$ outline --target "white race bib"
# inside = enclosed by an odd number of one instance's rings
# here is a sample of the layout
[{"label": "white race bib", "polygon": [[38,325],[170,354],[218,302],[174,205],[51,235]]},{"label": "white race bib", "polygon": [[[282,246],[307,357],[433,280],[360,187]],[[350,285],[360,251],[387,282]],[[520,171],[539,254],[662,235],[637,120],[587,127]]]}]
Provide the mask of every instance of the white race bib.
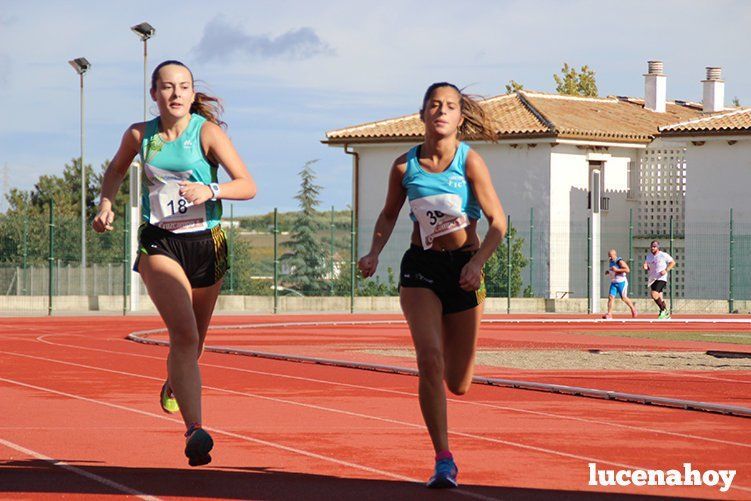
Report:
[{"label": "white race bib", "polygon": [[462,212],[462,197],[455,194],[442,194],[429,196],[410,201],[410,208],[419,225],[423,249],[431,249],[435,238],[454,232],[469,226],[468,216]]},{"label": "white race bib", "polygon": [[150,213],[149,220],[150,224],[175,233],[191,232],[207,229],[205,204],[194,205],[181,196],[179,183],[183,181],[189,181],[193,170],[181,171],[171,171],[158,168],[146,163],[144,172],[148,180],[147,184],[149,191]]}]

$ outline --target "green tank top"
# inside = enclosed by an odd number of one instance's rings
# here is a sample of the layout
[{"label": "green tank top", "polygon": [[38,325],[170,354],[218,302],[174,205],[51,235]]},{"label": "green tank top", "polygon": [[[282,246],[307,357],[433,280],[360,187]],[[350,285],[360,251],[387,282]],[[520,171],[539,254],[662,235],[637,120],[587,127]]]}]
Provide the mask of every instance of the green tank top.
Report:
[{"label": "green tank top", "polygon": [[147,122],[140,154],[143,167],[141,178],[142,200],[142,220],[160,228],[177,233],[195,232],[210,229],[220,224],[222,210],[221,201],[207,201],[203,204],[193,205],[179,195],[179,182],[186,181],[207,184],[217,182],[217,166],[210,163],[204,154],[200,139],[201,128],[206,119],[198,114],[192,114],[188,126],[174,141],[165,141],[159,134],[159,117]]}]

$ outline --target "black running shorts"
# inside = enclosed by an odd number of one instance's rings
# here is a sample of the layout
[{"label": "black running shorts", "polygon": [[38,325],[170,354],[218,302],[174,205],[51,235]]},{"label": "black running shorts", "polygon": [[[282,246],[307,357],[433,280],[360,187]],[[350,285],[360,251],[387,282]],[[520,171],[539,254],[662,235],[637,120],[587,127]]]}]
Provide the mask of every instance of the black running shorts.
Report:
[{"label": "black running shorts", "polygon": [[486,294],[484,274],[478,291],[466,291],[459,286],[461,271],[475,253],[475,251],[464,251],[460,250],[450,251],[426,250],[413,244],[405,253],[401,262],[399,287],[405,287],[428,288],[436,294],[442,303],[442,314],[448,314],[460,312],[476,307],[484,301]]},{"label": "black running shorts", "polygon": [[164,255],[178,262],[184,270],[192,288],[199,288],[212,286],[222,279],[228,269],[226,236],[220,225],[208,230],[188,233],[174,233],[150,224],[146,223],[139,228],[139,250],[133,268],[137,273],[139,260],[142,254],[153,255]]},{"label": "black running shorts", "polygon": [[667,285],[667,282],[663,280],[655,280],[650,286],[650,290],[657,292],[662,292]]}]

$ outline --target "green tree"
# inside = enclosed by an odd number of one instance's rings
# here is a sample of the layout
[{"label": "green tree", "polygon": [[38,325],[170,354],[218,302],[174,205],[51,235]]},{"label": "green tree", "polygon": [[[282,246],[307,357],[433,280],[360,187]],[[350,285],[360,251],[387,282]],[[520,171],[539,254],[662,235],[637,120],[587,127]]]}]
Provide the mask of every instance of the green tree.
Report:
[{"label": "green tree", "polygon": [[[508,274],[508,262],[507,258],[508,252],[506,239],[504,239],[490,258],[486,263],[484,269],[487,294],[490,297],[507,297],[508,284],[507,280]],[[518,236],[516,229],[512,224],[508,230],[511,243],[511,296],[515,297],[520,295],[522,284],[522,271],[527,266],[528,262],[523,253],[522,248],[524,242],[523,238]],[[523,295],[527,296],[531,294],[531,290],[525,290]]]},{"label": "green tree", "polygon": [[564,63],[560,76],[554,74],[553,77],[557,85],[556,90],[559,94],[579,96],[594,97],[598,97],[598,90],[596,84],[595,72],[585,65],[578,71],[574,67],[569,67],[568,63]]},{"label": "green tree", "polygon": [[[80,184],[81,174],[80,157],[64,165],[62,175],[42,175],[31,191],[12,189],[6,196],[8,209],[0,222],[0,232],[3,236],[0,242],[0,261],[21,263],[25,254],[27,264],[46,264],[48,255],[49,215],[49,200],[54,202],[56,229],[55,256],[64,262],[80,262],[80,197],[81,191]],[[90,263],[122,262],[122,235],[118,232],[99,235],[89,230],[91,221],[96,213],[96,202],[100,193],[103,174],[110,162],[106,161],[100,166],[99,173],[94,172],[91,165],[87,165],[86,223],[87,227],[87,256]],[[115,224],[121,231],[124,211],[128,207],[129,183],[124,182],[115,202],[115,209],[119,218]]]},{"label": "green tree", "polygon": [[299,203],[300,211],[291,232],[290,240],[282,244],[291,251],[283,256],[283,261],[289,268],[291,272],[286,282],[289,287],[302,291],[306,294],[319,294],[325,285],[322,279],[325,274],[326,253],[319,239],[318,233],[324,229],[317,215],[316,207],[320,204],[318,197],[320,193],[321,187],[315,184],[315,173],[312,166],[317,160],[307,161],[299,174],[301,178],[300,190],[295,197]]},{"label": "green tree", "polygon": [[523,90],[524,86],[514,80],[510,80],[508,84],[505,85],[507,95],[508,94],[514,93]]},{"label": "green tree", "polygon": [[[398,296],[398,284],[395,278],[393,268],[387,267],[387,278],[384,283],[378,276],[365,279],[360,272],[356,269],[356,286],[355,295],[360,297],[371,296]],[[334,294],[338,296],[349,296],[351,293],[351,264],[348,262],[342,264],[340,273],[334,283]]]},{"label": "green tree", "polygon": [[739,99],[737,96],[733,98],[732,101],[733,106],[737,107],[741,107],[741,104]]}]

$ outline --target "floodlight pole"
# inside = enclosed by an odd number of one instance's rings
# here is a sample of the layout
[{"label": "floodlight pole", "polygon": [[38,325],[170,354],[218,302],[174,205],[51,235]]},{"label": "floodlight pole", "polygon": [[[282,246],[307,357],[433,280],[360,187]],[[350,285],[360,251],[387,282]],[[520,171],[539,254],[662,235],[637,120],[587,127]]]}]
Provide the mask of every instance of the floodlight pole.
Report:
[{"label": "floodlight pole", "polygon": [[[138,230],[141,220],[140,210],[141,186],[140,180],[142,167],[141,162],[134,161],[131,165],[129,173],[130,179],[130,207],[126,210],[130,210],[130,247],[131,261],[138,251]],[[143,121],[146,122],[148,109],[148,74],[147,67],[148,54],[147,41],[156,32],[152,26],[145,22],[130,28],[143,43],[143,73],[144,77],[143,88]],[[137,272],[131,271],[130,278],[131,285],[130,290],[130,310],[135,311],[139,310],[141,291],[141,280]]]}]

